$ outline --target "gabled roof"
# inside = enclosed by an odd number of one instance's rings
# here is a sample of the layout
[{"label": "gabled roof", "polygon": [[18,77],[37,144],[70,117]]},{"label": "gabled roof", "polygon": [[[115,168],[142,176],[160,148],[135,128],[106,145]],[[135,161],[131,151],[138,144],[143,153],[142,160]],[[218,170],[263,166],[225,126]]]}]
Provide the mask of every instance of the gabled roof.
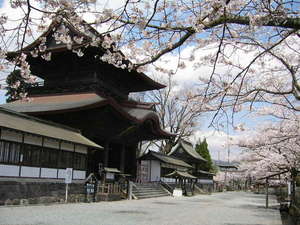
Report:
[{"label": "gabled roof", "polygon": [[32,134],[66,141],[83,145],[100,149],[102,149],[102,147],[92,141],[81,135],[80,131],[72,128],[51,122],[43,120],[30,116],[5,109],[0,107],[0,127],[28,133]]},{"label": "gabled roof", "polygon": [[214,160],[214,164],[219,167],[228,168],[233,168],[238,169],[238,163],[236,162],[230,162],[219,160]]},{"label": "gabled roof", "polygon": [[192,168],[192,166],[185,162],[175,157],[166,155],[158,152],[150,151],[144,155],[139,158],[142,160],[150,160],[154,158],[162,162],[170,164],[184,167],[188,168]]},{"label": "gabled roof", "polygon": [[173,154],[181,148],[189,155],[193,158],[197,160],[203,161],[207,161],[205,159],[196,152],[191,143],[188,142],[183,140],[180,140],[177,144],[177,145],[172,148],[168,155],[172,155]]},{"label": "gabled roof", "polygon": [[23,100],[19,100],[12,102],[0,105],[1,107],[18,112],[25,113],[33,113],[31,114],[39,113],[43,113],[60,111],[67,110],[74,110],[80,108],[91,106],[106,100],[106,99],[94,93],[79,93],[75,94],[53,95],[36,96]]},{"label": "gabled roof", "polygon": [[198,173],[203,174],[216,176],[215,175],[214,173],[209,173],[211,172],[201,170],[197,170]]},{"label": "gabled roof", "polygon": [[196,179],[198,178],[192,175],[187,172],[185,172],[176,170],[171,173],[164,176],[166,177],[177,178],[185,178]]},{"label": "gabled roof", "polygon": [[[61,22],[53,21],[49,26],[47,30],[38,38],[32,43],[20,50],[13,52],[7,52],[7,60],[12,60],[21,53],[27,54],[27,61],[32,57],[31,53],[35,50],[39,52],[42,55],[49,52],[53,53],[60,52],[69,51],[77,49],[82,48],[83,50],[88,47],[91,47],[92,43],[95,39],[99,40],[99,47],[92,46],[93,48],[97,48],[97,51],[100,56],[104,54],[107,51],[100,45],[104,40],[104,36],[100,34],[100,33],[84,20],[79,24],[83,28],[80,30],[68,21],[63,18]],[[134,69],[129,72],[126,70],[128,74],[136,80],[144,84],[139,86],[132,91],[135,92],[165,88],[166,86],[152,79],[145,74]],[[70,31],[69,33],[70,37],[74,39],[75,36],[83,38],[82,43],[78,43],[72,40],[72,50],[67,43],[57,43],[53,35],[61,26],[65,26]],[[39,51],[39,47],[43,39],[47,40],[45,44],[46,46],[45,51],[41,52]],[[111,47],[110,52],[118,53],[124,56],[124,54],[120,51],[116,51]],[[127,65],[131,64],[130,60],[125,59],[121,62]],[[39,77],[42,77],[41,73]],[[106,36],[109,37],[109,35]]]},{"label": "gabled roof", "polygon": [[0,105],[0,107],[22,113],[26,113],[32,115],[52,114],[57,113],[61,113],[73,111],[79,111],[84,109],[88,109],[97,108],[102,106],[107,105],[111,106],[117,113],[121,114],[124,119],[129,121],[132,123],[141,125],[147,121],[152,121],[152,128],[151,132],[156,135],[157,138],[168,138],[175,135],[163,130],[160,126],[158,115],[154,111],[150,109],[140,107],[137,105],[132,105],[126,104],[126,108],[121,104],[120,104],[113,99],[100,96],[99,94],[92,92],[86,93],[79,93],[54,95],[34,96],[26,100],[20,100]]},{"label": "gabled roof", "polygon": [[80,31],[77,29],[69,22],[64,19],[61,20],[63,21],[58,22],[60,21],[55,20],[49,25],[47,30],[43,33],[33,42],[22,49],[15,52],[8,52],[7,55],[8,59],[12,59],[13,58],[21,52],[28,54],[35,49],[38,49],[39,45],[43,42],[43,38],[46,38],[46,43],[45,43],[47,47],[45,51],[43,51],[44,53],[51,52],[59,52],[68,49],[67,44],[63,43],[50,42],[54,39],[53,34],[55,32],[62,26],[65,26],[70,31],[69,33],[72,38],[75,36],[82,37],[83,37],[83,41],[79,44],[75,42],[72,42],[72,49],[74,49],[85,46],[91,42],[93,38],[97,38],[98,37],[102,39],[103,41],[103,37],[91,26],[86,22],[82,21],[81,25],[84,29],[84,31]]},{"label": "gabled roof", "polygon": [[106,172],[115,173],[121,173],[121,171],[116,168],[114,168],[104,167],[104,171]]}]

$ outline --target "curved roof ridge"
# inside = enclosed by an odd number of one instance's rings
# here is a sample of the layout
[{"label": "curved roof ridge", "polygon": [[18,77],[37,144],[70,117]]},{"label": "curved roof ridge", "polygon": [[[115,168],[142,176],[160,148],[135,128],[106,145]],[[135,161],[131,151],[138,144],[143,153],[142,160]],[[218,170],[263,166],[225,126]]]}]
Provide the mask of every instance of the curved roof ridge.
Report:
[{"label": "curved roof ridge", "polygon": [[[80,26],[81,24],[84,28],[87,27],[87,29],[84,33],[77,28],[69,21],[63,18],[62,21],[53,20],[45,32],[44,32],[35,40],[33,42],[22,49],[16,51],[8,52],[6,56],[8,60],[12,60],[22,52],[30,55],[30,52],[39,46],[43,38],[47,37],[49,35],[62,24],[66,25],[72,32],[84,38],[84,40],[80,43],[72,42],[72,49],[77,49],[85,46],[86,48],[93,40],[93,38],[100,38],[102,43],[104,36],[99,33],[96,29],[84,20],[81,21]],[[141,80],[148,84],[151,88],[145,90],[152,90],[165,88],[166,86],[151,78],[142,72],[138,72],[136,69],[132,69],[132,74],[135,74],[136,78]],[[67,49],[68,50],[67,44],[64,43],[57,45],[57,42],[56,45],[51,47],[48,45],[44,53],[51,52],[58,52],[63,51]],[[126,59],[126,58],[122,51],[118,50],[113,50],[113,47],[111,47],[110,51],[120,53],[124,57],[123,62],[126,65],[132,64],[130,60]],[[96,47],[105,52],[105,49],[100,45]],[[106,36],[110,36],[108,33]],[[111,44],[114,45],[114,43]]]},{"label": "curved roof ridge", "polygon": [[196,152],[191,143],[185,140],[181,139],[180,139],[177,144],[173,147],[169,153],[169,155],[171,155],[179,149],[180,145],[184,150],[184,151],[192,157],[198,160],[204,161],[208,161],[202,157],[198,152]]},{"label": "curved roof ridge", "polygon": [[150,150],[147,153],[140,157],[140,159],[146,158],[146,157],[151,155],[162,161],[166,163],[177,165],[188,168],[192,168],[193,167],[189,164],[178,158],[170,156],[169,155],[158,152],[157,152]]},{"label": "curved roof ridge", "polygon": [[51,95],[36,97],[32,97],[33,100],[28,102],[17,101],[1,105],[0,106],[1,107],[22,113],[28,113],[32,115],[36,115],[46,113],[53,113],[61,111],[75,111],[84,108],[98,107],[102,105],[109,105],[113,107],[116,111],[129,120],[135,123],[139,124],[143,124],[144,122],[149,120],[153,122],[154,129],[152,129],[156,134],[161,135],[166,138],[171,136],[175,136],[177,134],[173,134],[161,128],[159,120],[157,113],[152,110],[148,109],[144,109],[133,107],[124,107],[112,98],[103,97],[99,94],[94,92],[87,92],[83,93],[75,94],[55,95]]}]

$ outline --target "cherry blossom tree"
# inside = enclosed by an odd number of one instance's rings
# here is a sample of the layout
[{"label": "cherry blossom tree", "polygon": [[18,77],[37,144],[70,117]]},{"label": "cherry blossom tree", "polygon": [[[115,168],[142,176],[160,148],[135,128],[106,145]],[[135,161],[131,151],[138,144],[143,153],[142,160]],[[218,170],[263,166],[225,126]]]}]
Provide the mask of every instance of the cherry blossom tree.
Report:
[{"label": "cherry blossom tree", "polygon": [[[178,70],[183,70],[187,65],[192,66],[196,69],[204,65],[210,67],[210,71],[206,74],[202,74],[199,82],[205,89],[194,96],[202,96],[202,105],[208,104],[207,98],[215,100],[210,103],[216,111],[215,117],[228,106],[234,112],[241,110],[241,105],[245,104],[251,107],[254,102],[265,102],[282,105],[299,111],[299,50],[297,43],[299,38],[298,30],[300,26],[299,17],[299,3],[293,0],[289,1],[271,0],[211,0],[207,1],[185,0],[177,1],[169,0],[141,1],[133,0],[119,1],[119,7],[109,8],[95,0],[13,0],[9,2],[16,13],[9,14],[3,13],[0,20],[1,37],[0,42],[1,70],[7,68],[5,57],[8,50],[21,49],[41,32],[45,30],[50,21],[55,20],[60,21],[65,19],[84,33],[88,28],[88,24],[99,30],[103,38],[95,38],[85,45],[99,45],[108,50],[99,59],[128,70],[136,69],[144,72],[149,64],[154,65],[157,71],[172,74]],[[83,37],[70,38],[68,30],[62,27],[54,33],[57,42],[66,43],[70,49]],[[15,60],[21,68],[21,74],[27,81],[32,82],[29,66],[26,62],[26,55],[21,53]],[[159,60],[170,55],[177,56],[177,69],[159,65]],[[50,60],[52,56],[44,51],[45,42],[41,41],[41,46],[31,54],[42,57],[46,60]],[[189,57],[182,57],[181,52],[188,47],[190,52]],[[207,54],[198,57],[197,52],[209,49]],[[77,49],[76,54],[83,55],[82,49]],[[124,58],[129,59],[131,63],[124,64]],[[125,56],[119,53],[119,49],[126,52]],[[85,17],[87,22],[82,22]]]},{"label": "cherry blossom tree", "polygon": [[287,110],[284,108],[276,106],[278,107],[268,108],[260,112],[263,114],[272,115],[278,119],[275,122],[267,123],[260,126],[256,133],[242,139],[238,141],[238,145],[246,149],[246,150],[242,157],[243,165],[242,167],[247,170],[249,175],[256,177],[262,177],[269,173],[275,173],[279,171],[293,171],[299,169],[300,157],[300,116],[292,110]]},{"label": "cherry blossom tree", "polygon": [[160,76],[160,82],[163,82],[167,87],[163,89],[150,91],[135,95],[134,99],[139,100],[156,103],[156,111],[160,119],[161,125],[162,128],[176,135],[176,136],[168,140],[155,141],[147,142],[144,150],[154,148],[158,149],[162,152],[167,153],[176,145],[181,138],[189,138],[198,127],[201,114],[200,106],[198,102],[194,100],[191,96],[195,95],[192,89],[189,91],[181,90],[178,85],[173,76],[167,75],[163,76]]},{"label": "cherry blossom tree", "polygon": [[[169,89],[154,93],[150,93],[148,97],[162,103],[158,109],[165,127],[176,133],[180,123],[183,137],[193,131],[194,117],[204,111],[216,111],[211,124],[218,127],[220,114],[228,116],[227,110],[231,110],[231,116],[247,107],[252,110],[276,117],[276,123],[261,126],[255,135],[241,141],[238,145],[247,149],[245,168],[257,175],[272,171],[299,167],[299,113],[300,85],[299,76],[300,48],[298,44],[300,36],[299,2],[294,0],[289,1],[277,0],[169,0],[120,0],[118,6],[110,8],[103,1],[89,0],[10,0],[12,10],[0,13],[0,72],[8,74],[18,66],[21,70],[21,75],[26,82],[35,82],[22,49],[44,31],[53,20],[58,22],[66,21],[86,35],[91,26],[100,32],[101,36],[93,37],[80,48],[74,51],[73,46],[82,42],[83,37],[71,38],[68,30],[63,25],[53,33],[57,43],[64,43],[79,56],[84,55],[84,48],[90,46],[98,46],[105,50],[104,55],[99,55],[99,59],[126,70],[147,71],[151,66],[158,74],[162,72],[170,76],[179,72],[183,73],[187,67],[195,68],[195,76],[199,77],[198,90],[180,95],[180,101]],[[40,40],[40,46],[30,54],[35,57],[41,57],[45,60],[51,60],[51,55],[45,51],[45,40]],[[7,52],[21,50],[12,63],[6,60]],[[171,67],[161,61],[171,56],[176,62],[176,67]],[[236,129],[244,130],[244,126],[240,125]],[[189,120],[189,125],[185,125],[185,119]],[[183,105],[184,101],[193,103]],[[19,82],[11,85],[16,87]],[[185,116],[188,111],[193,113]],[[189,54],[182,54],[185,50]],[[175,120],[175,124],[168,123]]]}]

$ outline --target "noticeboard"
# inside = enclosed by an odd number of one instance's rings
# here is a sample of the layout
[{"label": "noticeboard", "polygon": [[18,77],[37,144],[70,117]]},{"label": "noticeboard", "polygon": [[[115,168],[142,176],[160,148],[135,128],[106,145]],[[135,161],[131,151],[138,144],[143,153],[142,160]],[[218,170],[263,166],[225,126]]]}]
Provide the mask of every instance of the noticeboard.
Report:
[{"label": "noticeboard", "polygon": [[65,173],[65,183],[68,184],[72,183],[72,178],[73,168],[66,168]]}]

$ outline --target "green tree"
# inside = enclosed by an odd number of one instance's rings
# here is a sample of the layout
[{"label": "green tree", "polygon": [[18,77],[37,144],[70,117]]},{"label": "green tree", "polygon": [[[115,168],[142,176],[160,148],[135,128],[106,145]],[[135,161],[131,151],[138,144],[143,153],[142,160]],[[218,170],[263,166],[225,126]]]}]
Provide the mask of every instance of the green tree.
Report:
[{"label": "green tree", "polygon": [[206,139],[206,137],[202,142],[201,139],[199,139],[196,145],[195,149],[203,158],[207,160],[207,162],[202,165],[202,169],[206,171],[214,172],[215,169],[214,168],[210,154],[209,150],[208,149],[208,145]]},{"label": "green tree", "polygon": [[5,94],[7,97],[6,101],[9,102],[11,102],[20,99],[23,94],[27,92],[27,89],[29,84],[25,82],[21,75],[20,70],[14,70],[14,71],[10,73],[7,77],[6,82],[8,86],[6,89],[7,89],[7,93]]}]

